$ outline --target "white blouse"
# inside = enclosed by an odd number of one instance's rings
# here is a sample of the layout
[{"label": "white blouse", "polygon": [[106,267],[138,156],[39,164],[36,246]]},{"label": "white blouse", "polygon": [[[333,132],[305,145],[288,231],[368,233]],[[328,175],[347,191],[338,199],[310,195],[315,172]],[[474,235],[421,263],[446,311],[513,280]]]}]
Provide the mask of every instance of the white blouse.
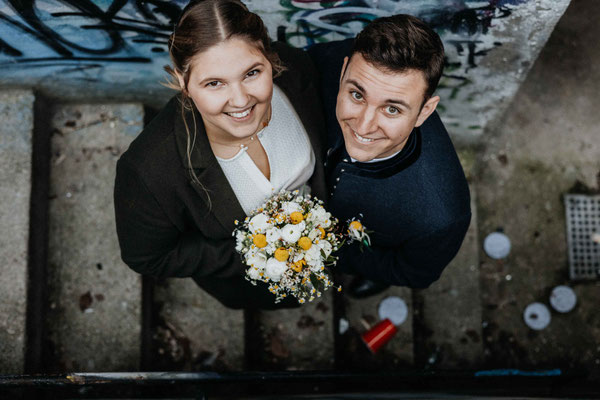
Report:
[{"label": "white blouse", "polygon": [[291,190],[299,189],[303,193],[310,193],[310,189],[306,183],[312,175],[315,167],[315,156],[305,129],[289,100],[281,90],[274,85],[273,95],[271,105],[271,119],[268,126],[261,130],[257,135],[267,155],[270,168],[270,181],[265,177],[247,153],[245,145],[234,157],[227,159],[216,157],[240,204],[247,215],[265,202],[268,198],[282,189]]}]

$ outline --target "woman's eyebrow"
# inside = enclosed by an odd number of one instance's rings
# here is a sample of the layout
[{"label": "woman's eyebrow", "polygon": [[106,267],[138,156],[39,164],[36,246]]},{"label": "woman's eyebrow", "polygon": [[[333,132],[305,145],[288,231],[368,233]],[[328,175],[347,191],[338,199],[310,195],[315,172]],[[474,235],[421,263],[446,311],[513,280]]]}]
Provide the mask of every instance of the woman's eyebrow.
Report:
[{"label": "woman's eyebrow", "polygon": [[[225,80],[221,77],[206,77],[199,81],[199,84],[203,84],[208,82],[217,81],[221,81]],[[264,65],[264,63],[259,61],[253,64],[248,68],[245,71],[242,75],[244,75],[256,68]]]},{"label": "woman's eyebrow", "polygon": [[259,62],[254,63],[253,65],[246,70],[246,73],[256,68],[257,67],[265,65],[263,63],[259,61]]}]

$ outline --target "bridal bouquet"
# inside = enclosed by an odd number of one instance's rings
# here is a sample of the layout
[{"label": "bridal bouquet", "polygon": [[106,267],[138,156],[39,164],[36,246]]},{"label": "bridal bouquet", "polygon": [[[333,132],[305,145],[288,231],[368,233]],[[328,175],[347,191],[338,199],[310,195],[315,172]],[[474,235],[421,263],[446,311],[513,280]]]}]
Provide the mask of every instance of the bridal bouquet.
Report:
[{"label": "bridal bouquet", "polygon": [[313,300],[333,285],[328,267],[335,265],[337,258],[332,255],[342,244],[342,236],[336,232],[338,222],[322,205],[322,201],[307,195],[302,196],[297,192],[282,191],[269,199],[242,222],[234,221],[239,226],[233,233],[236,240],[236,250],[241,254],[243,262],[247,265],[246,279],[255,285],[259,281],[267,283],[270,291],[276,296],[275,303],[290,295],[296,297],[301,304]]}]

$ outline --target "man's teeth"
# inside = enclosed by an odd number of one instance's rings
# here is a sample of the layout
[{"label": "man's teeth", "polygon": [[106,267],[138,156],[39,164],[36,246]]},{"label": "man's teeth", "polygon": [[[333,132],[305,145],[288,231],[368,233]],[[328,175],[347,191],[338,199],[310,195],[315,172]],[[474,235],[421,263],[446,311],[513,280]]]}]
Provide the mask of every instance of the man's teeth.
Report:
[{"label": "man's teeth", "polygon": [[354,131],[353,132],[355,136],[360,142],[364,143],[368,143],[373,141],[373,139],[364,138],[360,136]]},{"label": "man's teeth", "polygon": [[235,118],[242,118],[250,114],[251,108],[248,108],[248,109],[242,112],[232,112],[226,113],[229,115]]}]

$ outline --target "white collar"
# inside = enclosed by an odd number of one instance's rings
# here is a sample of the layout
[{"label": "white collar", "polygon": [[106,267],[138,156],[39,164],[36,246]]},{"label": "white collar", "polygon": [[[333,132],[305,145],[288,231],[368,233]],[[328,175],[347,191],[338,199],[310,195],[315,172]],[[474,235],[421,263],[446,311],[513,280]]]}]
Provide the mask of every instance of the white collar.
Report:
[{"label": "white collar", "polygon": [[[371,160],[367,161],[363,161],[362,163],[373,163],[383,161],[390,159],[394,157],[402,151],[402,150],[399,151],[389,156],[381,158],[375,158]],[[350,156],[352,163],[358,162],[357,160],[351,157]]]}]

